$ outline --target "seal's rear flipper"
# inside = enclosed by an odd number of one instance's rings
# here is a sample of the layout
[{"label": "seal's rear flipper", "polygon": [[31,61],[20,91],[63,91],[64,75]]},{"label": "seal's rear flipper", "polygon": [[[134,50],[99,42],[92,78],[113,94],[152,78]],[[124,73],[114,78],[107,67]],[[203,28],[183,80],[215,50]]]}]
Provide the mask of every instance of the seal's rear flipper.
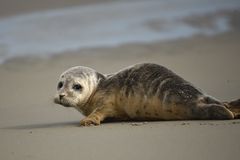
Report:
[{"label": "seal's rear flipper", "polygon": [[228,109],[234,113],[234,118],[236,119],[240,119],[240,99],[239,99],[232,101],[228,102],[224,102],[224,104]]}]

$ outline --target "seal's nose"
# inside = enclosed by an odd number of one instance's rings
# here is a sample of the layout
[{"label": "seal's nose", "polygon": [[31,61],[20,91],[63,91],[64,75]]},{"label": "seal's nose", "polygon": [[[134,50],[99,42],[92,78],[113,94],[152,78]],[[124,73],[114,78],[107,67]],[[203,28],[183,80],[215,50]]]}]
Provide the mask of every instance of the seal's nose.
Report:
[{"label": "seal's nose", "polygon": [[64,94],[60,94],[59,97],[60,101],[65,95]]}]

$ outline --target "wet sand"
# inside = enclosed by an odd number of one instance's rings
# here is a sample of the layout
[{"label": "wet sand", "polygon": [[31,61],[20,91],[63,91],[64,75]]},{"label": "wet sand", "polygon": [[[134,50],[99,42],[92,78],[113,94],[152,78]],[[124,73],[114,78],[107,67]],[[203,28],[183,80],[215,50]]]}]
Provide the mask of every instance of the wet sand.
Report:
[{"label": "wet sand", "polygon": [[40,11],[52,9],[57,9],[67,7],[72,7],[78,5],[83,5],[87,6],[87,5],[105,2],[110,2],[114,0],[93,0],[89,1],[83,0],[40,0],[42,1],[36,0],[24,0],[24,3],[23,1],[13,0],[7,0],[9,1],[4,0],[0,0],[0,16],[1,18],[6,17],[13,16],[21,14],[29,13],[37,11]]},{"label": "wet sand", "polygon": [[[239,137],[240,133],[240,120],[222,121],[170,121],[148,122],[129,122],[105,123],[96,127],[79,127],[79,120],[84,117],[74,109],[68,109],[52,103],[52,98],[55,93],[58,77],[61,72],[72,66],[80,65],[92,67],[103,73],[110,73],[132,64],[143,62],[151,62],[163,65],[169,68],[209,94],[224,101],[240,98],[240,78],[239,69],[240,33],[237,27],[232,31],[211,37],[199,36],[167,42],[157,42],[146,44],[129,44],[108,48],[92,48],[64,53],[48,58],[25,57],[12,59],[0,66],[0,87],[1,91],[0,98],[0,159],[8,160],[13,159],[25,160],[30,159],[40,160],[45,159],[100,159],[159,159],[200,160],[204,159],[209,160],[216,159],[221,160],[238,158],[240,149]],[[235,26],[239,26],[238,20],[233,22]]]},{"label": "wet sand", "polygon": [[212,37],[197,37],[189,39],[170,42],[150,44],[134,44],[111,48],[88,49],[79,51],[81,54],[74,53],[55,56],[49,59],[27,58],[14,59],[2,65],[0,69],[1,78],[0,83],[1,93],[0,100],[1,104],[0,109],[0,119],[1,159],[64,159],[68,158],[75,159],[167,159],[218,159],[237,158],[240,147],[238,138],[240,133],[240,120],[226,121],[175,121],[169,122],[127,123],[106,123],[96,127],[83,128],[79,126],[79,120],[84,117],[73,109],[67,109],[52,103],[52,98],[55,92],[58,77],[60,73],[69,67],[77,65],[89,66],[103,73],[110,73],[132,64],[142,62],[153,62],[167,66],[211,95],[223,100],[228,100],[239,98],[240,91],[239,61],[239,45],[240,35],[237,31]]}]

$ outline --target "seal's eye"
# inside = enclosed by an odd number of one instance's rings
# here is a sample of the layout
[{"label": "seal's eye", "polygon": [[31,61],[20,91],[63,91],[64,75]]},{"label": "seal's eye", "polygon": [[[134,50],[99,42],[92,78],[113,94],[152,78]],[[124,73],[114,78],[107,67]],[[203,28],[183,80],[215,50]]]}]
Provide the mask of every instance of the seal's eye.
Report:
[{"label": "seal's eye", "polygon": [[63,87],[63,82],[59,82],[57,88],[60,89]]},{"label": "seal's eye", "polygon": [[72,88],[77,91],[83,90],[82,89],[83,87],[79,84],[74,84]]}]

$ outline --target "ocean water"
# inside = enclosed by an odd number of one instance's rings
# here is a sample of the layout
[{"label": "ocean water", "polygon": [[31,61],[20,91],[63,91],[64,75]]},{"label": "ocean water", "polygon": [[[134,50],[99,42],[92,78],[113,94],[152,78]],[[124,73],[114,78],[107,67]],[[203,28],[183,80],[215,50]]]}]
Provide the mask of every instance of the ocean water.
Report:
[{"label": "ocean water", "polygon": [[83,48],[116,46],[127,43],[134,43],[141,42],[146,43],[156,41],[163,41],[189,37],[197,34],[212,35],[224,32],[231,30],[228,17],[218,16],[217,15],[210,19],[212,25],[193,25],[185,20],[187,18],[196,19],[200,16],[224,10],[235,10],[240,8],[240,0],[122,0],[118,1],[84,6],[77,6],[51,10],[36,12],[0,19],[0,64],[6,60],[17,56],[30,55],[45,56]]}]

